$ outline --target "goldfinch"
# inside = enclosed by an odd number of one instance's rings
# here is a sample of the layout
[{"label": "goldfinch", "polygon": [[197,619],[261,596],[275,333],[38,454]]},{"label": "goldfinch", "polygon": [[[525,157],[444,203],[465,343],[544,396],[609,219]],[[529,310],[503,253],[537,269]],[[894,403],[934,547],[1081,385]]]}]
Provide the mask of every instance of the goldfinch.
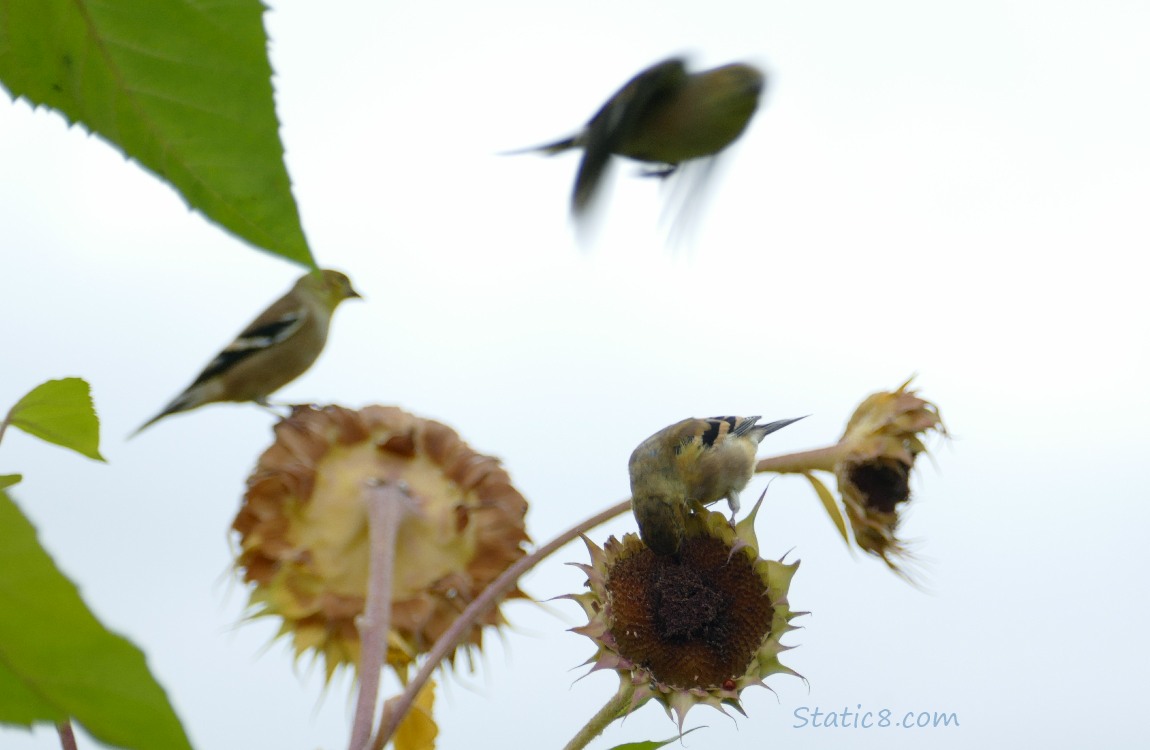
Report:
[{"label": "goldfinch", "polygon": [[309,273],[300,278],[289,292],[272,304],[211,361],[189,386],[158,414],[135,431],[134,435],[168,415],[193,409],[209,403],[251,401],[267,406],[267,397],[305,372],[317,359],[325,344],[333,311],[343,300],[360,297],[345,274],[331,269],[315,273]]},{"label": "goldfinch", "polygon": [[642,442],[632,453],[629,463],[633,512],[638,522],[640,537],[653,552],[660,555],[677,554],[683,538],[686,514],[692,501],[707,505],[726,497],[732,512],[732,521],[740,507],[739,496],[752,477],[757,447],[765,436],[802,418],[788,419],[758,426],[758,417],[725,417],[686,419],[661,430]]},{"label": "goldfinch", "polygon": [[696,73],[688,73],[683,58],[670,58],[641,71],[606,102],[579,133],[552,143],[527,149],[551,155],[575,148],[584,149],[572,196],[572,213],[579,217],[588,210],[613,154],[660,166],[643,174],[665,178],[686,161],[716,155],[740,136],[757,108],[765,83],[764,74],[752,66],[736,63]]}]

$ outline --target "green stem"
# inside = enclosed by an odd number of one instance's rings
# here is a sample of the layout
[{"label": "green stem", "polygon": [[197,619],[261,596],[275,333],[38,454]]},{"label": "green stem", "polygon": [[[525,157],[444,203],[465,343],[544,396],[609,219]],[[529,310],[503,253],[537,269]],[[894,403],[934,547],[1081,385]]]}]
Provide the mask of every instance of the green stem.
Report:
[{"label": "green stem", "polygon": [[634,691],[634,686],[630,679],[630,675],[620,674],[620,688],[613,697],[587,722],[565,747],[564,750],[580,750],[585,747],[605,730],[608,725],[625,714],[630,705]]},{"label": "green stem", "polygon": [[801,474],[816,470],[834,472],[835,465],[844,457],[847,451],[846,447],[842,442],[834,445],[812,450],[765,458],[756,463],[755,472],[794,473]]}]

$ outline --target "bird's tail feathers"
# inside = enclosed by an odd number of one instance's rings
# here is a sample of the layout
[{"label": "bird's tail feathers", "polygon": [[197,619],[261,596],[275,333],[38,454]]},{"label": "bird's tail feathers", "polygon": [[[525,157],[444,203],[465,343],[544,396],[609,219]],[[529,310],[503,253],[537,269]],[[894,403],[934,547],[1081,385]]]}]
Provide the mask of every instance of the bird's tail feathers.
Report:
[{"label": "bird's tail feathers", "polygon": [[767,435],[789,425],[806,418],[809,414],[802,417],[780,420],[762,425],[757,425],[748,433],[759,442]]},{"label": "bird's tail feathers", "polygon": [[142,425],[129,435],[129,439],[134,437],[147,428],[166,416],[188,410],[202,403],[202,401],[198,398],[199,394],[195,389],[188,389],[174,399],[160,412]]},{"label": "bird's tail feathers", "polygon": [[528,153],[542,153],[549,156],[564,152],[577,146],[578,136],[574,135],[550,143],[508,151],[500,152],[500,155],[518,155]]}]

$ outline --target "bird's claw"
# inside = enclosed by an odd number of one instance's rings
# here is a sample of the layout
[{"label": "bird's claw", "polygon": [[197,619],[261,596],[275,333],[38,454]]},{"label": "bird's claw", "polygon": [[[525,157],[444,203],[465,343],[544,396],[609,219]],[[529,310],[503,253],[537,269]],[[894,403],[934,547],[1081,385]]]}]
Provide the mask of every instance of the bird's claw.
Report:
[{"label": "bird's claw", "polygon": [[678,169],[678,165],[670,164],[641,169],[638,173],[640,177],[649,178],[666,179]]}]

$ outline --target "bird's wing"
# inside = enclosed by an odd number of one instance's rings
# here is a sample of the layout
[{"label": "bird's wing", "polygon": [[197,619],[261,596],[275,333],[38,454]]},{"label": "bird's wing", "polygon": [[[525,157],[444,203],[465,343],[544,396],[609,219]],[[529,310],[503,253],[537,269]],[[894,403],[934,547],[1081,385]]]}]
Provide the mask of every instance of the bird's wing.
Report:
[{"label": "bird's wing", "polygon": [[629,81],[600,108],[587,124],[584,139],[584,153],[576,180],[573,197],[573,206],[576,213],[581,213],[587,208],[612,154],[629,135],[653,101],[680,86],[687,76],[683,58],[670,58],[641,71]]},{"label": "bird's wing", "polygon": [[308,312],[306,308],[292,305],[292,309],[276,309],[280,304],[277,302],[243,331],[214,358],[197,377],[189,388],[199,384],[232,368],[239,362],[256,353],[281,343],[291,337],[305,322]]},{"label": "bird's wing", "polygon": [[721,444],[729,437],[736,437],[744,435],[754,428],[755,424],[759,417],[724,416],[690,420],[689,431],[685,436],[689,442],[697,442],[702,448],[713,448]]}]

